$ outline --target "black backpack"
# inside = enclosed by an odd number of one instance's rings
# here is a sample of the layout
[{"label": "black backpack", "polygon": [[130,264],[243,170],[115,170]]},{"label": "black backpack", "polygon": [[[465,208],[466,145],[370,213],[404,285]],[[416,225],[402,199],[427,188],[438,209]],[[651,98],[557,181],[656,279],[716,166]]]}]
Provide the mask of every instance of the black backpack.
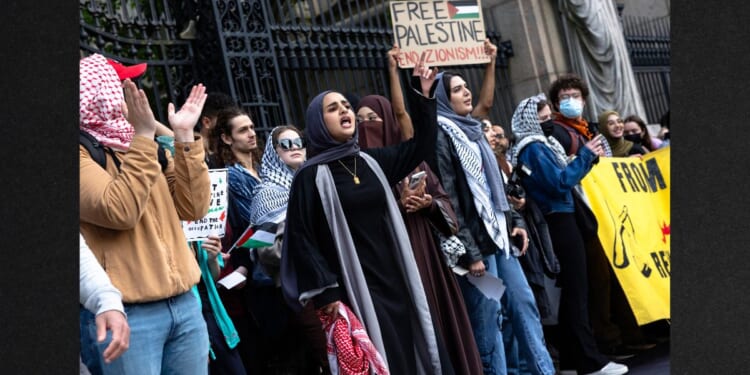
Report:
[{"label": "black backpack", "polygon": [[[79,128],[80,133],[79,136],[79,144],[83,145],[91,156],[100,166],[106,170],[106,154],[110,153],[119,171],[120,168],[120,162],[114,155],[112,149],[101,144],[89,133]],[[157,152],[159,162],[163,173],[167,169],[168,162],[165,151],[162,145],[159,145]]]}]

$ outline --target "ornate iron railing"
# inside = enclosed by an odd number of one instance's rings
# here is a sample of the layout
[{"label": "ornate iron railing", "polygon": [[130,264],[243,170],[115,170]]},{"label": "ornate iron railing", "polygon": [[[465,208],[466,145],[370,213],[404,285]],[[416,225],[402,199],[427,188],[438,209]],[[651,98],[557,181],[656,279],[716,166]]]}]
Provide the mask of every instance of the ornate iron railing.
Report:
[{"label": "ornate iron railing", "polygon": [[[297,0],[283,1],[261,0],[80,0],[81,28],[80,47],[83,55],[96,52],[128,64],[148,62],[149,68],[139,84],[147,91],[159,120],[166,123],[166,102],[182,103],[192,84],[203,82],[210,91],[220,91],[231,94],[251,115],[262,138],[273,126],[289,123],[304,127],[304,112],[311,97],[326,89],[334,89],[361,97],[370,94],[389,96],[386,54],[392,44],[392,31],[387,0]],[[514,107],[508,86],[508,59],[512,54],[512,45],[488,26],[487,37],[499,47],[494,105],[489,116],[497,121],[511,118]],[[462,74],[476,91],[481,86],[485,66],[470,65],[449,68]],[[485,14],[485,25],[496,24],[489,14]],[[407,72],[402,72],[402,81],[407,82]]]},{"label": "ornate iron railing", "polygon": [[662,115],[668,111],[670,107],[670,22],[669,18],[654,18],[629,16],[622,18],[623,30],[631,62],[645,108],[648,122],[657,123]]},{"label": "ornate iron railing", "polygon": [[80,17],[80,48],[83,55],[98,53],[117,60],[127,65],[144,62],[148,64],[147,72],[139,80],[139,84],[147,94],[154,109],[157,118],[166,124],[166,109],[168,101],[179,105],[189,92],[191,86],[197,82],[191,42],[177,38],[178,24],[173,15],[173,6],[168,1],[146,0],[105,1],[101,0],[79,0]]}]

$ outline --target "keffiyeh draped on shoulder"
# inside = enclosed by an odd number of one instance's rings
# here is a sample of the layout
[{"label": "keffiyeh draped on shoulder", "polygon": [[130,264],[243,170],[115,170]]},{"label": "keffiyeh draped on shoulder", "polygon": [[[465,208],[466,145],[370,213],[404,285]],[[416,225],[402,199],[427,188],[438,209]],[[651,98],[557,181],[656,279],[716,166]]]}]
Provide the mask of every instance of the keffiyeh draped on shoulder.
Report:
[{"label": "keffiyeh draped on shoulder", "polygon": [[259,172],[261,183],[255,189],[253,201],[251,208],[250,223],[254,225],[266,222],[271,222],[278,223],[285,220],[289,193],[294,175],[294,171],[282,161],[275,149],[272,139],[273,130],[268,137],[263,155]]}]

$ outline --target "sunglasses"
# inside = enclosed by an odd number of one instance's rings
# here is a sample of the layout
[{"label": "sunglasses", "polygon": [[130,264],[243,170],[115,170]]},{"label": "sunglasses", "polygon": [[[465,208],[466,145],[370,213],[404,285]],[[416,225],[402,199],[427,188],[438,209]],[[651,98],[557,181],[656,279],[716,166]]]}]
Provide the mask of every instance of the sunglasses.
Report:
[{"label": "sunglasses", "polygon": [[305,148],[305,141],[303,138],[299,137],[300,138],[288,139],[280,139],[277,141],[277,145],[281,147],[282,150],[290,150],[294,147],[298,148],[296,149],[301,149]]}]

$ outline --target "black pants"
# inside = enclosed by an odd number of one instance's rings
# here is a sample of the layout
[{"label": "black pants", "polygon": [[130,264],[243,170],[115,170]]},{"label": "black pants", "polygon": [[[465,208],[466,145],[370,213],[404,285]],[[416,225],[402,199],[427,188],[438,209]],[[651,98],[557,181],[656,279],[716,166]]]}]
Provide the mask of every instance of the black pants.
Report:
[{"label": "black pants", "polygon": [[212,312],[204,310],[203,316],[207,326],[211,348],[216,358],[209,361],[209,373],[212,375],[245,375],[246,371],[243,364],[237,348],[229,348]]},{"label": "black pants", "polygon": [[588,283],[585,246],[573,213],[554,213],[545,216],[548,225],[553,247],[560,264],[560,272],[558,276],[558,280],[562,289],[559,312],[559,341],[557,346],[560,351],[560,363],[561,369],[575,368],[579,373],[587,373],[599,370],[610,360],[599,352],[589,321],[588,306]]}]

